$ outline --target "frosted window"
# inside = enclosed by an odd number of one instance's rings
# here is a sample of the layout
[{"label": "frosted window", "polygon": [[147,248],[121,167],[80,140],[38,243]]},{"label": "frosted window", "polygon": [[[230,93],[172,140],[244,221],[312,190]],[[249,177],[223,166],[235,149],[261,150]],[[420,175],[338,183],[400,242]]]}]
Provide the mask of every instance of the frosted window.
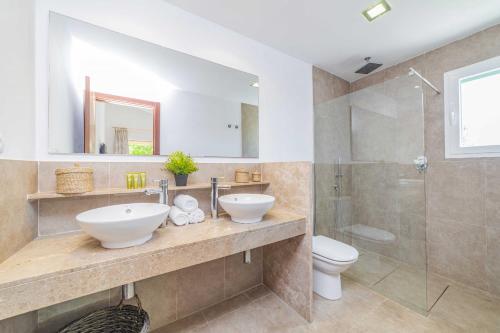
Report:
[{"label": "frosted window", "polygon": [[445,152],[445,158],[467,158],[490,157],[500,157],[500,55],[483,61],[444,73],[444,96]]},{"label": "frosted window", "polygon": [[500,146],[500,68],[490,71],[460,79],[459,83],[460,87],[460,147],[471,147]]}]

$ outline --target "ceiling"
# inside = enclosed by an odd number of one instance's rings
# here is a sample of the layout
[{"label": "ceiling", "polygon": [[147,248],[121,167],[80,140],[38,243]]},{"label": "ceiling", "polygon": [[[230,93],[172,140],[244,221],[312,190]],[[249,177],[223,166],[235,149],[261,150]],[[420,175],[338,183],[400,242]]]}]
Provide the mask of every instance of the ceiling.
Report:
[{"label": "ceiling", "polygon": [[500,0],[388,0],[393,10],[369,24],[360,13],[376,0],[198,0],[164,0],[172,4],[281,51],[292,56],[317,66],[350,81],[355,81],[364,75],[353,73],[364,64],[363,57],[371,56],[373,62],[380,62],[384,64],[379,70],[406,60],[494,25],[500,23]]}]

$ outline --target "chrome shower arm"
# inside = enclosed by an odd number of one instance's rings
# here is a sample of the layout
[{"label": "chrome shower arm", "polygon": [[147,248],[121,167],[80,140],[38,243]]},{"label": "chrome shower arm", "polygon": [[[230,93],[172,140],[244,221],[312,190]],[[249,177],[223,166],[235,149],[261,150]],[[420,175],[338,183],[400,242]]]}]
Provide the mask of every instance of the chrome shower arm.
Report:
[{"label": "chrome shower arm", "polygon": [[410,70],[409,75],[415,75],[421,79],[421,80],[438,94],[441,94],[441,91],[434,85],[429,81],[413,68],[411,67],[408,69]]}]

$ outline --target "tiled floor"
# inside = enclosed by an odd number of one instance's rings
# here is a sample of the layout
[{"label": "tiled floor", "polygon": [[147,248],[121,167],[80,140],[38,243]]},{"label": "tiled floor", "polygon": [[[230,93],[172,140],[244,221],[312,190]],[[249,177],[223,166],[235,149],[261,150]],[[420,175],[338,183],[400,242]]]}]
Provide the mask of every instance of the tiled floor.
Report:
[{"label": "tiled floor", "polygon": [[458,333],[478,332],[485,333],[500,333],[500,301],[495,301],[488,298],[451,285],[428,316],[424,317],[345,277],[343,281],[344,295],[340,301],[329,301],[314,294],[314,308],[313,323],[308,323],[264,286],[255,289],[158,330],[153,333],[187,332],[230,333],[277,332],[289,332],[293,333],[310,332],[323,332],[327,333],[344,332],[355,333],[370,332],[393,333],[411,333],[430,332],[445,333],[449,332]]},{"label": "tiled floor", "polygon": [[426,273],[425,267],[417,267],[365,250],[359,249],[360,255],[358,261],[348,270],[344,274],[352,280],[368,287],[393,300],[421,313],[426,313],[428,304],[431,308],[448,286],[448,281],[436,275]]}]

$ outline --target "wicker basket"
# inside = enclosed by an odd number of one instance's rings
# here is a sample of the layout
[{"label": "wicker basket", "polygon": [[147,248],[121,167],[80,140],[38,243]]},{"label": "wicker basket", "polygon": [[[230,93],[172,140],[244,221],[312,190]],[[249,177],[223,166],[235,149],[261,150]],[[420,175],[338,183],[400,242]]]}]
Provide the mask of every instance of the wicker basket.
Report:
[{"label": "wicker basket", "polygon": [[139,299],[136,295],[138,306],[128,305],[123,305],[122,302],[117,306],[110,307],[96,311],[72,323],[58,332],[60,333],[145,333],[149,332],[150,326],[150,320],[147,312],[143,310]]},{"label": "wicker basket", "polygon": [[238,183],[249,183],[250,181],[250,172],[244,169],[237,169],[235,172],[235,182]]},{"label": "wicker basket", "polygon": [[55,170],[56,178],[56,192],[62,194],[75,194],[88,192],[94,190],[93,181],[93,169],[91,168],[80,167],[77,163],[73,168],[59,168]]},{"label": "wicker basket", "polygon": [[253,172],[252,173],[252,181],[255,182],[260,182],[262,181],[262,177],[260,172],[259,171],[255,171]]}]

